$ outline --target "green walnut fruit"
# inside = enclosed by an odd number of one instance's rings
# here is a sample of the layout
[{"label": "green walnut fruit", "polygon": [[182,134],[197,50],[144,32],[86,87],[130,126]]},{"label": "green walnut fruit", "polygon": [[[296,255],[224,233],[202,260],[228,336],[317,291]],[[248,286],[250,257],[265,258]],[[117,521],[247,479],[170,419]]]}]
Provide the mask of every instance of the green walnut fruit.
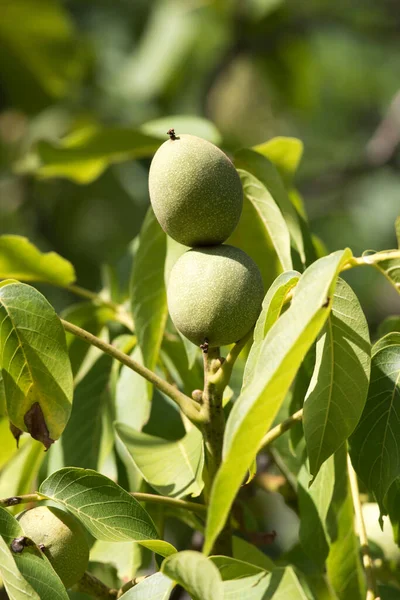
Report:
[{"label": "green walnut fruit", "polygon": [[221,245],[208,247],[191,249],[181,256],[172,268],[168,285],[167,298],[170,315],[177,329],[197,346],[207,341],[210,347],[227,345],[235,342],[245,336],[254,324],[260,312],[264,293],[261,275],[254,261],[244,251],[229,245]]},{"label": "green walnut fruit", "polygon": [[37,546],[41,547],[43,551],[66,588],[70,588],[80,580],[87,569],[89,560],[89,548],[84,528],[71,514],[57,508],[46,506],[40,506],[24,512],[19,516],[19,521],[25,535],[34,541]]},{"label": "green walnut fruit", "polygon": [[243,201],[242,185],[237,172],[229,158],[217,147],[204,139],[191,135],[183,134],[167,141],[158,149],[151,164],[149,176],[149,189],[151,203],[155,214],[162,228],[170,237],[187,246],[205,246],[223,243],[232,233],[240,218]]}]

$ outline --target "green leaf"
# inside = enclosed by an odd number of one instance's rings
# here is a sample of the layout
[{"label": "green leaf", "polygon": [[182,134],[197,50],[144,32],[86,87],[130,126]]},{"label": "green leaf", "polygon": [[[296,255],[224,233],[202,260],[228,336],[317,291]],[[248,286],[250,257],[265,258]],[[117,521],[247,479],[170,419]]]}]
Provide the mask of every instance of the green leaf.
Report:
[{"label": "green leaf", "polygon": [[296,271],[288,271],[279,275],[269,289],[263,301],[262,310],[255,326],[253,341],[248,358],[246,362],[243,380],[243,390],[253,376],[254,370],[258,361],[262,343],[269,330],[279,317],[283,308],[284,300],[291,289],[293,289],[299,280],[301,274]]},{"label": "green leaf", "polygon": [[140,232],[139,244],[135,257],[132,274],[131,291],[131,303],[136,335],[142,352],[144,364],[149,368],[153,370],[156,364],[168,313],[164,280],[164,269],[166,254],[166,235],[161,228],[151,208],[148,211]]},{"label": "green leaf", "polygon": [[200,351],[199,348],[190,342],[189,343],[194,350],[193,363],[191,366],[188,361],[188,354],[185,346],[184,341],[181,337],[175,339],[169,336],[168,338],[165,336],[162,342],[161,357],[163,363],[171,374],[178,385],[190,396],[194,389],[201,389],[203,386],[203,369],[200,361],[196,362],[197,355]]},{"label": "green leaf", "polygon": [[296,575],[291,567],[283,568],[275,569],[272,573],[264,575],[260,574],[235,580],[227,581],[223,582],[223,600],[308,600]]},{"label": "green leaf", "polygon": [[298,478],[298,494],[300,521],[300,529],[299,534],[300,542],[305,552],[314,563],[323,571],[329,551],[329,539],[326,527],[326,521],[334,489],[334,461],[332,456],[324,462],[311,487],[309,489],[310,475],[310,471],[304,464],[301,469]]},{"label": "green leaf", "polygon": [[8,414],[12,423],[21,430],[28,432],[48,448],[54,440],[59,438],[67,423],[70,415],[73,390],[72,373],[66,345],[64,329],[53,308],[37,290],[27,284],[11,283],[0,288],[0,363],[2,367]]},{"label": "green leaf", "polygon": [[159,539],[155,526],[148,514],[132,496],[118,485],[108,478],[92,470],[75,468],[71,467],[62,469],[53,474],[44,481],[40,487],[40,492],[49,499],[62,504],[79,519],[96,539],[119,542],[126,541],[135,541],[157,553],[166,556],[175,552],[172,545]]},{"label": "green leaf", "polygon": [[276,277],[283,270],[268,232],[255,207],[248,197],[244,194],[242,211],[238,225],[227,241],[228,244],[238,247],[247,253],[255,262],[259,268],[262,276],[265,289],[268,289]]},{"label": "green leaf", "polygon": [[65,287],[74,282],[76,277],[74,269],[71,263],[54,252],[43,253],[26,238],[18,235],[2,235],[0,238],[0,278],[43,282]]},{"label": "green leaf", "polygon": [[[359,540],[356,534],[353,504],[349,486],[346,451],[348,447],[344,444],[335,455],[335,487],[330,512],[331,519],[328,518],[328,526],[330,533],[331,541],[327,564],[328,577],[339,600],[364,600],[366,596],[365,576],[361,562]],[[329,520],[334,521],[334,527],[329,527]]]},{"label": "green leaf", "polygon": [[43,178],[63,177],[71,180],[79,184],[86,184],[93,181],[112,163],[149,157],[158,149],[161,140],[155,137],[149,136],[137,130],[119,127],[104,127],[91,125],[75,131],[57,143],[45,141],[38,142],[36,150],[41,165],[34,171],[38,177]]},{"label": "green leaf", "polygon": [[244,195],[252,204],[256,210],[260,220],[266,229],[276,252],[283,270],[290,270],[292,267],[292,262],[290,248],[290,235],[284,219],[281,212],[274,199],[262,182],[251,174],[244,170],[238,169],[242,184]]},{"label": "green leaf", "polygon": [[286,184],[290,184],[297,170],[303,154],[303,145],[302,141],[296,138],[288,137],[275,137],[266,142],[253,147],[252,149],[270,160],[277,168],[282,178]]},{"label": "green leaf", "polygon": [[351,255],[349,250],[336,252],[313,263],[303,274],[296,288],[291,306],[272,326],[263,342],[260,352],[258,364],[254,371],[254,376],[236,402],[228,418],[224,441],[224,461],[218,472],[212,489],[207,527],[205,551],[209,552],[228,515],[230,507],[246,473],[259,448],[263,436],[269,428],[285,396],[305,355],[327,319],[330,309],[326,304],[326,300],[334,291],[338,274]]},{"label": "green leaf", "polygon": [[[152,404],[151,399],[151,387],[146,380],[134,371],[126,366],[123,366],[120,371],[119,377],[117,381],[115,395],[115,406],[116,412],[115,419],[124,423],[140,431],[149,418]],[[141,349],[137,345],[130,356],[136,361],[143,364]]]},{"label": "green leaf", "polygon": [[396,332],[400,333],[400,316],[389,316],[379,325],[377,333],[380,338],[392,332]]},{"label": "green leaf", "polygon": [[368,392],[371,348],[369,337],[368,325],[358,299],[348,284],[339,278],[333,298],[331,313],[317,341],[316,348],[316,361],[314,371],[306,397],[304,405],[303,425],[312,475],[316,476],[322,463],[338,449],[354,430],[361,416]]},{"label": "green leaf", "polygon": [[173,115],[164,117],[147,122],[140,127],[141,131],[148,135],[159,137],[166,140],[168,138],[167,131],[171,128],[175,129],[176,134],[183,133],[198,136],[218,146],[221,142],[221,136],[215,125],[210,121],[202,117],[185,115]]},{"label": "green leaf", "polygon": [[97,360],[92,367],[79,382],[75,389],[73,406],[71,416],[61,438],[63,456],[65,465],[70,466],[98,469],[101,465],[100,455],[103,430],[103,421],[107,416],[106,405],[112,361],[111,357],[102,354]]},{"label": "green leaf", "polygon": [[67,11],[55,0],[20,0],[14,3],[3,0],[0,3],[1,18],[0,23],[0,71],[1,79],[12,105],[30,113],[38,111],[55,99],[65,96],[74,82],[80,78],[84,64],[80,45]]},{"label": "green leaf", "polygon": [[395,229],[397,241],[398,247],[400,250],[400,216],[398,216],[395,221]]},{"label": "green leaf", "polygon": [[257,566],[264,570],[269,571],[273,570],[276,567],[271,559],[254,545],[239,537],[233,536],[233,555],[235,559],[252,564],[252,565]]},{"label": "green leaf", "polygon": [[249,172],[262,182],[278,206],[286,222],[294,248],[298,251],[302,262],[305,263],[305,254],[304,245],[299,216],[291,201],[275,165],[264,156],[252,150],[244,149],[238,152],[235,156],[235,166]]},{"label": "green leaf", "polygon": [[174,587],[174,583],[162,573],[159,572],[152,575],[133,587],[120,597],[125,600],[168,600]]},{"label": "green leaf", "polygon": [[[383,261],[373,263],[373,266],[381,272],[392,285],[400,295],[400,258],[393,257]],[[393,254],[394,253],[398,254],[398,250],[393,250]]]},{"label": "green leaf", "polygon": [[18,527],[13,524],[10,527],[10,519],[14,518],[3,508],[0,507],[0,573],[10,600],[26,600],[27,598],[33,600],[40,600],[40,596],[36,592],[24,578],[20,572],[15,562],[14,557],[9,547],[9,545],[14,537],[19,537],[13,533],[17,532]]},{"label": "green leaf", "polygon": [[202,554],[198,552],[188,550],[177,553],[165,559],[160,570],[171,579],[183,587],[189,593],[193,600],[215,600],[223,597],[223,592],[222,581],[218,570],[211,560],[207,558]]},{"label": "green leaf", "polygon": [[219,571],[222,579],[224,581],[246,577],[258,574],[266,573],[267,572],[263,569],[250,563],[226,556],[211,556],[210,560],[215,564]]},{"label": "green leaf", "polygon": [[383,513],[384,511],[384,498],[391,484],[400,474],[400,454],[399,450],[400,424],[400,334],[392,333],[382,339],[373,347],[370,384],[367,400],[359,423],[351,438],[351,456],[354,467],[358,475],[370,491],[374,493]]},{"label": "green leaf", "polygon": [[204,463],[202,435],[198,429],[194,427],[180,440],[173,442],[136,431],[123,423],[115,423],[115,429],[117,434],[122,442],[126,447],[136,467],[146,482],[162,495],[179,498],[189,495],[194,496],[199,496],[203,488],[202,473]]},{"label": "green leaf", "polygon": [[[26,438],[22,437],[21,442],[22,448],[17,451],[5,465],[0,474],[0,497],[7,497],[29,493],[34,489],[34,481],[38,475],[39,469],[46,455],[43,451],[43,446],[38,442],[29,437]],[[11,511],[19,512],[18,508],[11,509]],[[13,445],[15,448],[15,440],[13,440]]]},{"label": "green leaf", "polygon": [[6,510],[0,507],[0,572],[11,600],[24,600],[28,598],[32,600],[68,600],[68,596],[63,585],[44,554],[34,545],[27,547],[20,553],[13,553],[10,549],[10,545],[14,538],[24,536],[24,532],[16,519]]},{"label": "green leaf", "polygon": [[[103,330],[107,323],[115,318],[115,312],[112,308],[102,305],[97,305],[91,302],[84,302],[70,305],[62,314],[62,318],[82,328],[96,336],[100,337]],[[66,331],[66,338],[71,364],[72,371],[75,376],[78,372],[91,347],[87,342]]]}]

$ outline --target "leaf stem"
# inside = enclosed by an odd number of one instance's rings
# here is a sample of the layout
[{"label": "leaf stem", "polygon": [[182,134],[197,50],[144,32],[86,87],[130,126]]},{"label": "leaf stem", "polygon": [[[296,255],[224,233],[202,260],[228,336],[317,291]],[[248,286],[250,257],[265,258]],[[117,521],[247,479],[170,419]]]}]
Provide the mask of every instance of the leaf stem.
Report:
[{"label": "leaf stem", "polygon": [[16,496],[10,497],[4,499],[0,499],[0,507],[11,507],[26,503],[36,502],[47,499],[46,497],[37,492],[34,493]]},{"label": "leaf stem", "polygon": [[386,260],[396,259],[400,259],[400,250],[391,250],[387,251],[377,252],[376,253],[359,257],[351,257],[347,263],[342,267],[341,271],[349,270],[354,267],[361,266],[372,266],[377,263],[382,262]]},{"label": "leaf stem", "polygon": [[148,502],[184,509],[203,515],[205,515],[207,511],[207,507],[203,504],[197,503],[175,498],[153,494],[136,492],[132,492],[131,495],[137,500],[141,502]]},{"label": "leaf stem", "polygon": [[273,428],[265,434],[261,441],[260,446],[260,450],[265,447],[269,445],[273,442],[297,423],[302,421],[303,417],[303,409],[299,409],[299,410],[282,422]]},{"label": "leaf stem", "polygon": [[125,326],[132,331],[134,331],[134,325],[133,320],[131,316],[125,309],[122,305],[106,299],[100,295],[87,289],[77,285],[72,284],[66,287],[65,289],[77,295],[92,301],[97,304],[100,304],[109,308],[112,309],[115,313],[116,320]]},{"label": "leaf stem", "polygon": [[204,421],[200,412],[200,407],[194,400],[160,377],[155,373],[133,359],[110,344],[104,341],[85,330],[67,321],[60,319],[63,325],[65,330],[82,339],[88,343],[98,348],[139,374],[168,396],[179,406],[182,411],[194,424],[198,425]]},{"label": "leaf stem", "polygon": [[357,476],[352,464],[349,454],[347,454],[347,460],[350,488],[354,508],[356,525],[361,545],[361,550],[366,577],[367,585],[367,593],[366,600],[378,600],[376,583],[374,573],[373,561],[369,545],[363,516],[358,484]]}]

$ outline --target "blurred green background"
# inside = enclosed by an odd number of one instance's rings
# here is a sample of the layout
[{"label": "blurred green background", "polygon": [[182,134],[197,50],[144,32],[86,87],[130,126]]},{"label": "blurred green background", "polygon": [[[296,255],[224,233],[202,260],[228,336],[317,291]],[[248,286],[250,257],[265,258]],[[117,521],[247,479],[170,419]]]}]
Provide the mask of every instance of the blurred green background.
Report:
[{"label": "blurred green background", "polygon": [[[305,202],[313,232],[322,238],[329,251],[349,245],[355,253],[396,247],[394,221],[400,210],[399,142],[400,138],[400,4],[394,0],[353,0],[350,6],[346,0],[139,0],[0,0],[0,233],[15,233],[26,236],[43,250],[54,249],[75,264],[79,283],[95,290],[111,271],[104,264],[123,267],[126,248],[138,232],[148,204],[147,176],[151,153],[159,146],[160,134],[173,127],[209,137],[229,152],[266,141],[276,135],[302,138],[305,150],[296,181]],[[384,316],[398,312],[398,296],[376,271],[366,268],[350,276],[374,329]],[[57,307],[68,300],[61,292],[48,291]]]}]

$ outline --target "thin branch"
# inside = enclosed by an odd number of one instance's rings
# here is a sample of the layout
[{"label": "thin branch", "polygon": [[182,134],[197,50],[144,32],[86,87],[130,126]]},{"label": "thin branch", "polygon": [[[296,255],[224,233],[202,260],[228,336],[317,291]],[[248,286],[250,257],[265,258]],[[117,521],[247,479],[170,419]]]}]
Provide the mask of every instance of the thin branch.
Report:
[{"label": "thin branch", "polygon": [[217,371],[212,377],[211,381],[217,385],[220,388],[224,389],[229,383],[234,365],[240,353],[247,343],[252,337],[254,332],[254,328],[252,328],[245,336],[234,345],[223,362],[221,366]]},{"label": "thin branch", "polygon": [[379,600],[377,593],[377,588],[374,574],[373,561],[369,545],[362,511],[362,507],[359,492],[357,476],[351,462],[350,456],[347,454],[347,460],[350,488],[354,508],[356,524],[361,546],[361,551],[366,575],[367,587],[367,593],[366,600]]},{"label": "thin branch", "polygon": [[132,331],[134,330],[134,325],[133,320],[131,316],[125,309],[122,305],[106,299],[98,294],[80,286],[76,285],[68,285],[65,289],[77,295],[107,307],[113,310],[115,313],[116,320],[125,326]]},{"label": "thin branch", "polygon": [[260,445],[260,450],[265,447],[269,445],[277,439],[297,423],[302,421],[303,417],[303,409],[299,409],[298,411],[276,426],[266,433],[262,439]]},{"label": "thin branch", "polygon": [[[214,480],[223,460],[222,453],[225,425],[225,417],[223,409],[223,391],[229,380],[219,379],[215,380],[215,375],[221,368],[220,348],[207,348],[203,349],[204,367],[204,388],[202,398],[202,413],[205,419],[202,429],[204,439],[205,457],[205,482],[204,493],[208,503]],[[214,544],[212,553],[232,556],[232,534],[229,516]]]},{"label": "thin branch", "polygon": [[180,499],[157,495],[153,494],[136,492],[132,492],[131,495],[137,500],[141,502],[149,502],[157,504],[161,504],[165,506],[170,506],[174,508],[183,509],[203,515],[205,515],[207,511],[207,507],[205,505]]},{"label": "thin branch", "polygon": [[376,253],[359,257],[354,257],[350,258],[348,262],[343,266],[342,271],[348,270],[354,267],[361,266],[372,266],[377,263],[385,261],[385,260],[400,259],[400,250],[391,250],[387,251],[377,252]]},{"label": "thin branch", "polygon": [[120,351],[110,344],[93,335],[87,331],[67,321],[60,319],[63,325],[65,330],[82,339],[88,343],[98,348],[139,374],[172,399],[180,408],[185,415],[195,424],[201,423],[203,419],[200,413],[200,407],[194,400],[160,377],[155,373],[146,367],[134,360],[129,356]]},{"label": "thin branch", "polygon": [[9,497],[4,499],[0,499],[0,507],[11,507],[26,503],[36,502],[47,499],[46,497],[41,495],[39,492],[23,495]]}]

